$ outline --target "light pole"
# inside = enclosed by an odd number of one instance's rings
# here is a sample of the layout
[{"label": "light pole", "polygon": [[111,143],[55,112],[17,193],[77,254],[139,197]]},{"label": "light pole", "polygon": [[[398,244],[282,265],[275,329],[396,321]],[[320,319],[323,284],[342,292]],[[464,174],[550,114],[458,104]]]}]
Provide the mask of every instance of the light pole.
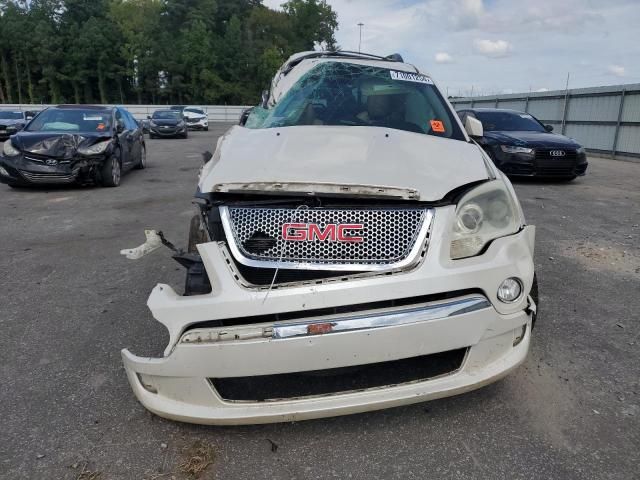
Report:
[{"label": "light pole", "polygon": [[360,54],[361,50],[362,34],[362,27],[365,25],[361,22],[357,24],[359,28],[359,46],[358,51]]}]

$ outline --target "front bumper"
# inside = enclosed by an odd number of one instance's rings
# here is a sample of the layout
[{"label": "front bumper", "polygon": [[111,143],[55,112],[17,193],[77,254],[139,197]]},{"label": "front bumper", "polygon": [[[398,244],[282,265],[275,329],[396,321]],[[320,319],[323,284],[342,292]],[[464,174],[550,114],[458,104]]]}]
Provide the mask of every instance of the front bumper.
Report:
[{"label": "front bumper", "polygon": [[508,154],[501,152],[495,154],[497,159],[496,163],[500,170],[510,177],[517,177],[568,178],[585,175],[588,167],[588,163],[585,155],[580,155],[576,158],[568,159],[559,158],[555,159],[535,158],[529,155],[513,154]]},{"label": "front bumper", "polygon": [[[169,419],[206,424],[236,424],[292,421],[361,412],[423,401],[469,391],[499,379],[524,361],[529,349],[532,302],[526,295],[513,304],[500,303],[496,298],[497,287],[506,278],[515,276],[522,280],[526,292],[530,291],[533,279],[533,253],[534,227],[526,227],[517,234],[495,240],[481,256],[455,261],[449,260],[449,225],[456,211],[452,206],[437,209],[429,247],[423,263],[409,272],[289,286],[270,291],[267,300],[265,289],[243,287],[233,276],[224,245],[213,242],[197,246],[214,289],[210,294],[186,297],[176,294],[169,286],[160,284],[152,292],[148,304],[155,317],[169,329],[170,340],[163,358],[139,358],[125,349],[122,355],[127,376],[139,401],[152,412]],[[210,379],[305,372],[391,361],[444,352],[461,348],[469,349],[461,367],[445,375],[418,381],[300,398],[294,397],[264,401],[227,401],[216,391]],[[273,322],[235,328],[200,326],[205,321],[294,312],[451,292],[472,290],[485,300],[483,308],[459,312],[449,316],[421,317],[416,313],[408,322],[325,334],[284,337],[263,334],[274,330]],[[440,301],[427,303],[426,307],[438,307]],[[525,327],[526,335],[514,346]],[[453,300],[464,301],[468,294]]]},{"label": "front bumper", "polygon": [[150,134],[161,136],[170,137],[174,136],[183,135],[187,131],[187,127],[186,126],[182,127],[166,127],[168,128],[160,127],[150,127]]},{"label": "front bumper", "polygon": [[195,121],[187,121],[187,126],[189,129],[196,130],[203,130],[208,127],[208,120],[205,118],[201,119],[199,119]]},{"label": "front bumper", "polygon": [[105,160],[105,156],[83,157],[64,159],[49,159],[55,163],[51,165],[46,165],[47,158],[31,158],[26,155],[20,155],[13,157],[0,157],[0,182],[20,185],[39,184],[71,184],[89,175],[93,168],[102,164]]}]

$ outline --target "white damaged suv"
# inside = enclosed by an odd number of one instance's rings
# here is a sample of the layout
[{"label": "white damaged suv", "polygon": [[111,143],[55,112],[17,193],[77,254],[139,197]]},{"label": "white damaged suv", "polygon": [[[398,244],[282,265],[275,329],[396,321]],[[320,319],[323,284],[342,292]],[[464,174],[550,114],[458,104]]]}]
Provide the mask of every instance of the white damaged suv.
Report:
[{"label": "white damaged suv", "polygon": [[528,354],[537,299],[533,260],[535,227],[528,225],[510,182],[471,138],[482,135],[482,125],[469,116],[464,126],[430,77],[396,55],[384,57],[346,52],[306,52],[292,56],[277,73],[261,107],[255,107],[244,126],[235,126],[219,139],[214,155],[202,168],[196,200],[199,212],[192,222],[188,251],[175,256],[188,269],[184,296],[165,284],[156,285],[147,303],[155,318],[169,330],[170,340],[162,358],[137,357],[125,349],[122,354],[129,381],[139,401],[154,413],[172,419],[205,424],[234,424],[291,421],[374,410],[463,393],[496,381],[521,364]]}]

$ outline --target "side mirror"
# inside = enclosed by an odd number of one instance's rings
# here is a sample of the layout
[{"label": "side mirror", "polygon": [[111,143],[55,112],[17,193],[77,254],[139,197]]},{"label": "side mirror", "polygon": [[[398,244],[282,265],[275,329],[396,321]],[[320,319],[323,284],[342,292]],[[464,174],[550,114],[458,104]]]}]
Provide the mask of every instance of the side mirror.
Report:
[{"label": "side mirror", "polygon": [[548,124],[543,126],[547,132],[552,132],[553,130],[553,126]]},{"label": "side mirror", "polygon": [[470,137],[483,137],[483,126],[481,122],[477,119],[471,116],[467,116],[464,125],[465,129],[467,133]]},{"label": "side mirror", "polygon": [[151,116],[149,115],[147,115],[147,119],[150,120],[151,120]]},{"label": "side mirror", "polygon": [[269,91],[267,90],[263,90],[261,96],[261,102],[260,106],[263,108],[267,108],[268,104],[269,96]]},{"label": "side mirror", "polygon": [[250,115],[253,109],[253,107],[249,107],[251,108],[244,109],[241,114],[239,120],[239,125],[241,126],[245,126]]},{"label": "side mirror", "polygon": [[211,159],[213,156],[213,154],[209,151],[205,151],[202,155],[204,164],[208,163]]},{"label": "side mirror", "polygon": [[123,133],[125,129],[123,124],[121,123],[117,123],[116,128],[116,132],[119,134]]}]

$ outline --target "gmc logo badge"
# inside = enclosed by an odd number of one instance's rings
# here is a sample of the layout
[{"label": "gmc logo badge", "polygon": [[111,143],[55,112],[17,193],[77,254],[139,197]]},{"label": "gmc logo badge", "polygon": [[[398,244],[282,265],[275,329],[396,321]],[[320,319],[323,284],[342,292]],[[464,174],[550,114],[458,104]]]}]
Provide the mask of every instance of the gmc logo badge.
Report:
[{"label": "gmc logo badge", "polygon": [[323,229],[317,224],[295,223],[285,223],[282,227],[282,238],[287,241],[315,241],[360,242],[364,241],[363,237],[353,235],[353,231],[364,230],[364,224],[329,224]]}]

